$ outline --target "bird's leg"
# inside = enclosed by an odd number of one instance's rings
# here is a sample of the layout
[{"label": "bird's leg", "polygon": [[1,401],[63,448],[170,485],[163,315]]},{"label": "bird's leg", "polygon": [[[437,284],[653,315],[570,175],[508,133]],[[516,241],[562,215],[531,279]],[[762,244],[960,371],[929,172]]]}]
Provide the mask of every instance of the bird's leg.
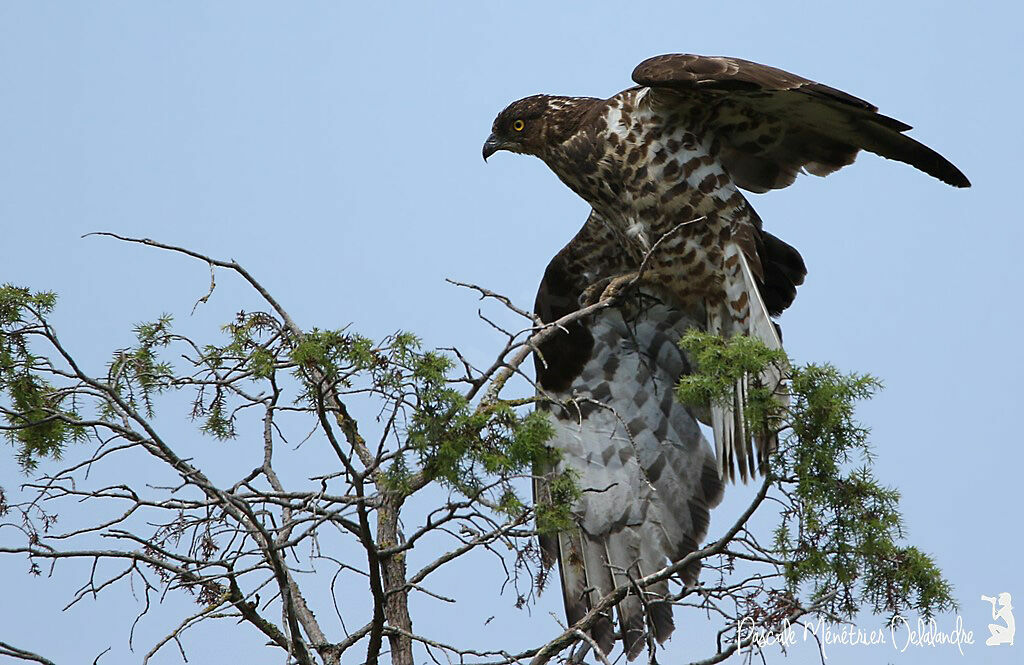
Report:
[{"label": "bird's leg", "polygon": [[636,286],[635,282],[639,272],[633,271],[597,281],[589,286],[580,297],[580,305],[586,307],[601,302],[607,302],[622,297],[627,291]]},{"label": "bird's leg", "polygon": [[600,300],[605,301],[609,301],[619,298],[624,295],[631,289],[637,286],[638,278],[640,276],[638,272],[635,271],[623,274],[611,279],[603,291]]},{"label": "bird's leg", "polygon": [[581,308],[596,304],[600,299],[605,289],[614,278],[608,277],[599,280],[588,286],[579,297],[578,301]]}]

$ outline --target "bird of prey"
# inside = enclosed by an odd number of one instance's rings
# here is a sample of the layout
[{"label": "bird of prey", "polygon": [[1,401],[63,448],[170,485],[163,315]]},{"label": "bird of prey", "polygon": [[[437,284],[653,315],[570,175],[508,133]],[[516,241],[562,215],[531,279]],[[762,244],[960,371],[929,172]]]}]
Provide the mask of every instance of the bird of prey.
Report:
[{"label": "bird of prey", "polygon": [[[558,562],[568,623],[578,622],[601,596],[697,549],[707,532],[709,512],[721,499],[724,481],[755,474],[773,444],[744,430],[743,385],[736,385],[733,404],[694,410],[674,401],[674,384],[691,368],[676,343],[687,328],[696,327],[727,336],[748,334],[775,348],[782,346],[774,318],[790,305],[807,272],[799,252],[762,228],[762,222],[740,190],[763,192],[791,185],[800,171],[823,176],[852,163],[860,149],[909,164],[952,186],[968,187],[968,179],[944,157],[905,134],[911,126],[879,113],[874,105],[834,88],[777,69],[736,58],[675,54],[649,58],[632,71],[635,85],[606,99],[536,95],[513,102],[498,115],[483,148],[484,159],[501,150],[538,156],[569,187],[593,207],[583,228],[548,265],[536,301],[536,314],[548,323],[606,297],[616,305],[568,326],[541,345],[535,358],[539,388],[553,400],[548,408],[556,430],[552,444],[563,451],[557,470],[574,469],[585,492],[573,509],[577,528],[541,539],[545,564]],[[631,660],[653,639],[664,642],[674,630],[668,585],[662,581],[618,603],[619,635]],[[614,645],[616,633],[611,615],[601,617],[590,629],[595,642],[606,654]],[[698,418],[713,428],[715,454],[699,430]],[[534,495],[543,499],[550,491],[544,475],[538,475]],[[680,575],[685,586],[696,584],[699,564]]]}]

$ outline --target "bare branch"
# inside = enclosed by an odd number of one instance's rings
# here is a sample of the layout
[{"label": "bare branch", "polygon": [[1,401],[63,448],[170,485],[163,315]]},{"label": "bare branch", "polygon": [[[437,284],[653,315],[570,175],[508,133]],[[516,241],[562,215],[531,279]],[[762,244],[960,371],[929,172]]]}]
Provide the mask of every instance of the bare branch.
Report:
[{"label": "bare branch", "polygon": [[18,648],[4,642],[0,642],[0,655],[22,660],[40,663],[44,665],[55,665],[51,660],[32,652]]}]

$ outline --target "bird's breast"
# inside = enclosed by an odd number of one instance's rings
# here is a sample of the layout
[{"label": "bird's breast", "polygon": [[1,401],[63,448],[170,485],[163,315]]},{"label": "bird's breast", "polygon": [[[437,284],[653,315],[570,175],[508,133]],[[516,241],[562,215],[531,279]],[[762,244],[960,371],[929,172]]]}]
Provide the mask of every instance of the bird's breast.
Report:
[{"label": "bird's breast", "polygon": [[634,103],[639,91],[629,91],[616,99],[611,100],[594,136],[589,140],[597,142],[593,162],[585,168],[577,169],[571,186],[606,218],[616,222],[624,236],[641,245],[649,246],[680,223],[704,216],[729,218],[732,212],[745,204],[745,200],[717,157],[717,148],[711,136],[687,125],[682,118],[661,114],[649,106]]}]

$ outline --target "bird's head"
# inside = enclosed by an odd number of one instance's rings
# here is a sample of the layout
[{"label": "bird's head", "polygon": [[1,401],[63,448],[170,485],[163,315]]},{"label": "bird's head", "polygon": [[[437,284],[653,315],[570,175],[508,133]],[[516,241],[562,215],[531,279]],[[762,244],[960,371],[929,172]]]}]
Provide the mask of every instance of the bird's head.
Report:
[{"label": "bird's head", "polygon": [[503,150],[542,157],[547,146],[565,139],[578,127],[582,114],[589,106],[588,102],[597,101],[590,98],[561,97],[546,95],[534,95],[513,102],[497,115],[492,126],[492,131],[483,147],[484,161],[498,150]]}]

